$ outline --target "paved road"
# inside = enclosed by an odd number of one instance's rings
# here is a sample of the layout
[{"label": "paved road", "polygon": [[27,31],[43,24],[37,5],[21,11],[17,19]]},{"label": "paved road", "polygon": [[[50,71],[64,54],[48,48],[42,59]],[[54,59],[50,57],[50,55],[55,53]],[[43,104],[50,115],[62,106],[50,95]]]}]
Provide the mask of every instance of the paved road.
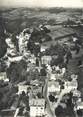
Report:
[{"label": "paved road", "polygon": [[47,78],[46,81],[43,92],[44,97],[47,103],[47,112],[49,117],[56,117],[52,110],[51,106],[50,105],[49,98],[48,100],[47,92],[48,82],[49,78]]}]

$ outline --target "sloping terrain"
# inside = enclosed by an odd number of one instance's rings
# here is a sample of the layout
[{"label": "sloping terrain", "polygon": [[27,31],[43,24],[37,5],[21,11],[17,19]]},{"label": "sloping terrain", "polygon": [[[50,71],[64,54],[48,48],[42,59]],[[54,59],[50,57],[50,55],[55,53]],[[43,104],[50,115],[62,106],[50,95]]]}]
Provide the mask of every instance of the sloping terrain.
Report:
[{"label": "sloping terrain", "polygon": [[78,9],[69,9],[59,8],[43,9],[37,8],[33,9],[29,8],[15,8],[13,9],[1,10],[1,15],[3,16],[1,16],[5,22],[6,29],[10,32],[15,32],[22,29],[27,28],[25,27],[38,26],[40,24],[46,23],[47,24],[52,24],[52,25],[57,23],[66,21],[68,18],[73,19],[75,19],[81,17],[82,13],[82,10],[80,9],[76,10]]}]

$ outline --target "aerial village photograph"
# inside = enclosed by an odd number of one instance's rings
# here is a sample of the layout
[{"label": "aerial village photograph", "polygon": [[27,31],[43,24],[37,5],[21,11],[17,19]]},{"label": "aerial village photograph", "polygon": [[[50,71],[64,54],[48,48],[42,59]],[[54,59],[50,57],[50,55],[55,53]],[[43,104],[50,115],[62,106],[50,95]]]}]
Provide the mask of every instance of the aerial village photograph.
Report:
[{"label": "aerial village photograph", "polygon": [[0,117],[83,117],[83,4],[82,0],[0,0]]}]

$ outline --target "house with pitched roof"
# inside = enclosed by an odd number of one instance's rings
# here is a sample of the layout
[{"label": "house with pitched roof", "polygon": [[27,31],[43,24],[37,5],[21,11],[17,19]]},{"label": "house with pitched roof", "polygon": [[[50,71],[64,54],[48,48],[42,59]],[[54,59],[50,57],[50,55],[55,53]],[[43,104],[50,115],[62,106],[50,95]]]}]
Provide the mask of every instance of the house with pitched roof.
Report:
[{"label": "house with pitched roof", "polygon": [[74,90],[78,88],[78,83],[76,79],[73,79],[70,83],[70,81],[65,82],[65,89],[70,90]]}]

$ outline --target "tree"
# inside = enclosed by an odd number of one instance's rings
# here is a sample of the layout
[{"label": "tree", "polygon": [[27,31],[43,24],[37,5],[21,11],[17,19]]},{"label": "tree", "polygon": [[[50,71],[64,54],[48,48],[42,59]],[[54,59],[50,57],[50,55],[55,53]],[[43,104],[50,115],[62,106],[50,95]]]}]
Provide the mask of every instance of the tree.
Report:
[{"label": "tree", "polygon": [[68,106],[72,107],[73,103],[72,105],[72,99],[73,93],[71,92],[68,94],[69,98],[67,101],[67,106]]},{"label": "tree", "polygon": [[82,115],[82,110],[77,110],[77,112],[78,116],[82,117],[83,113]]},{"label": "tree", "polygon": [[38,98],[41,98],[42,96],[40,92],[37,93]]},{"label": "tree", "polygon": [[32,40],[34,42],[40,42],[41,40],[41,33],[39,29],[35,28],[34,28],[32,33],[31,34],[30,40]]},{"label": "tree", "polygon": [[47,74],[45,68],[42,68],[40,71],[40,75],[42,76],[46,76]]},{"label": "tree", "polygon": [[64,111],[62,107],[62,106],[59,105],[55,110],[56,117],[57,116],[58,116],[62,115]]},{"label": "tree", "polygon": [[45,42],[50,41],[52,41],[52,37],[46,34],[45,37]]},{"label": "tree", "polygon": [[27,74],[27,79],[28,83],[30,80],[34,80],[39,79],[39,77],[40,73],[39,73],[38,69],[33,68],[35,69],[33,71],[32,67],[29,72]]},{"label": "tree", "polygon": [[51,45],[49,49],[46,49],[45,54],[48,55],[52,55],[50,56],[56,55],[60,56],[60,57],[64,55],[65,54],[65,50],[63,46],[61,44],[57,43],[56,45]]},{"label": "tree", "polygon": [[53,102],[55,101],[55,97],[51,95],[49,95],[49,99],[52,103]]},{"label": "tree", "polygon": [[40,53],[40,45],[38,44],[39,45],[34,45],[33,52],[36,57],[38,56],[38,53]]}]

